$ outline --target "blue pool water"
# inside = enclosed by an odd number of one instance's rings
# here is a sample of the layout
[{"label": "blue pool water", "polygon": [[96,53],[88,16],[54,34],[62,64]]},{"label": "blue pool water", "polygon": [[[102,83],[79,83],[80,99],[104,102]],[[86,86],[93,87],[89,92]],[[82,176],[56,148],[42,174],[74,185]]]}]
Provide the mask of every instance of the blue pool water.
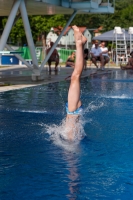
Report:
[{"label": "blue pool water", "polygon": [[59,136],[63,131],[62,121],[65,117],[65,103],[67,99],[67,94],[69,83],[64,81],[57,83],[45,85],[8,92],[0,93],[0,199],[3,200],[92,200],[102,199],[117,200],[129,200],[133,199],[133,74],[128,71],[119,71],[113,72],[109,72],[101,75],[94,75],[81,80],[81,87],[82,89],[81,96],[84,106],[84,114],[80,130],[85,137],[75,142],[63,142]]}]

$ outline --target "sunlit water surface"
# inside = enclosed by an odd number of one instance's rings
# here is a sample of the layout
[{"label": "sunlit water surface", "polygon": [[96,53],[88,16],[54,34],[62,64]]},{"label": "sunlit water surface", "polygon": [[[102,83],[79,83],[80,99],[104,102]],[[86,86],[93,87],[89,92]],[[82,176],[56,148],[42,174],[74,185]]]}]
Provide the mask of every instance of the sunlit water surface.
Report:
[{"label": "sunlit water surface", "polygon": [[81,97],[84,107],[84,113],[79,125],[79,131],[76,138],[73,142],[68,142],[61,137],[65,135],[64,120],[66,115],[65,110],[65,104],[67,97],[69,82],[64,81],[57,83],[45,85],[8,92],[0,93],[0,200],[45,200],[82,200],[86,199],[95,200],[99,199],[122,200],[129,200],[133,199],[133,74],[129,71],[119,72],[121,71],[112,72],[110,71],[101,75],[95,75],[81,80]]}]

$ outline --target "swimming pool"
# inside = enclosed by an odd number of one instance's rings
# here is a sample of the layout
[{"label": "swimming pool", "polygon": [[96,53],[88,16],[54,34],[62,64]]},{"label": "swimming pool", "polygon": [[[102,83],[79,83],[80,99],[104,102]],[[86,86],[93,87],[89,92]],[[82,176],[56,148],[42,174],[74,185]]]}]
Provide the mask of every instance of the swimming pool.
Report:
[{"label": "swimming pool", "polygon": [[86,199],[94,200],[99,199],[117,199],[128,200],[133,198],[133,130],[132,126],[133,112],[133,74],[128,71],[111,71],[96,75],[82,79],[81,84],[82,91],[81,96],[84,106],[84,116],[83,120],[85,137],[77,143],[68,143],[62,144],[57,136],[61,129],[61,123],[65,116],[65,104],[67,97],[67,93],[69,82],[62,81],[62,82],[17,90],[0,93],[0,186],[0,199],[3,200],[30,200],[28,199],[37,200],[44,199],[48,200],[65,199],[73,200]]}]

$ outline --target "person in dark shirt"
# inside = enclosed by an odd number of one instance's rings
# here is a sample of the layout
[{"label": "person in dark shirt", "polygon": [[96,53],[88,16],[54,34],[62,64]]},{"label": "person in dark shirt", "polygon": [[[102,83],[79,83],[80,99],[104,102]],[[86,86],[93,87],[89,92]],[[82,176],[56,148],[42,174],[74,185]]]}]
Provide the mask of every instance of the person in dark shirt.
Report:
[{"label": "person in dark shirt", "polygon": [[[59,70],[58,69],[59,59],[59,55],[57,50],[55,49],[54,49],[49,59],[48,58],[49,71],[51,71],[51,63],[54,62],[55,62],[55,71]],[[46,53],[48,54],[54,44],[53,42],[50,42],[50,48],[47,49]]]},{"label": "person in dark shirt", "polygon": [[89,55],[89,51],[86,47],[84,50],[84,68],[86,71],[87,67],[87,62]]}]

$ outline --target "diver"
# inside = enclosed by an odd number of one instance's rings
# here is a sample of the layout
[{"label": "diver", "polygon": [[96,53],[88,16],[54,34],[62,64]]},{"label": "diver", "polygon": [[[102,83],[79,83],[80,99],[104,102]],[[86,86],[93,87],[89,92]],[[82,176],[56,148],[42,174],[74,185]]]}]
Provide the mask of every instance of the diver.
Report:
[{"label": "diver", "polygon": [[71,76],[71,79],[68,94],[68,102],[66,105],[66,110],[67,114],[66,121],[66,126],[68,129],[67,135],[67,139],[70,141],[73,141],[74,139],[74,132],[76,132],[78,127],[75,125],[78,123],[80,115],[81,115],[83,108],[82,109],[82,104],[80,98],[80,79],[84,66],[84,56],[83,47],[87,40],[86,37],[83,36],[79,29],[76,25],[72,26],[72,27],[74,31],[74,35],[76,46],[76,57],[74,70]]}]

